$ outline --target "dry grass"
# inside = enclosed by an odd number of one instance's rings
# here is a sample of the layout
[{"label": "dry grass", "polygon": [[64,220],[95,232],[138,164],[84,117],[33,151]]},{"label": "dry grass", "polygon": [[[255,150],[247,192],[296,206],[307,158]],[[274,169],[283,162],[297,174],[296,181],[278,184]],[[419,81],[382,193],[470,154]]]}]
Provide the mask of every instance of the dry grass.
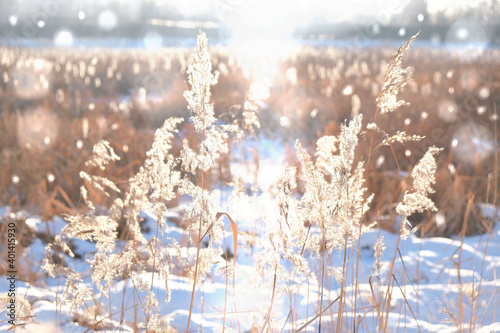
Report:
[{"label": "dry grass", "polygon": [[[159,126],[165,116],[185,115],[185,102],[181,95],[186,88],[184,72],[187,68],[188,56],[184,49],[151,54],[142,51],[77,53],[70,51],[62,54],[49,50],[21,50],[1,48],[5,55],[0,66],[3,82],[0,94],[2,105],[0,124],[2,159],[0,170],[1,203],[19,209],[28,207],[47,218],[67,211],[80,203],[78,171],[94,143],[103,138],[114,144],[122,160],[105,174],[118,184],[125,184],[145,158],[144,154],[152,142],[152,131]],[[433,145],[447,148],[441,155],[436,197],[438,206],[449,222],[445,229],[429,226],[423,230],[434,235],[454,235],[461,229],[465,211],[465,199],[470,192],[476,195],[476,202],[487,202],[487,188],[491,186],[493,154],[480,161],[480,155],[466,163],[457,155],[460,149],[451,149],[454,129],[472,121],[492,135],[495,99],[500,83],[494,49],[485,51],[482,57],[469,59],[447,50],[418,49],[409,51],[405,61],[414,67],[411,81],[401,97],[410,103],[393,116],[377,119],[378,125],[390,132],[410,128],[414,134],[426,136],[423,142],[382,148],[376,152],[376,167],[367,166],[373,176],[368,177],[368,188],[376,195],[371,211],[378,216],[387,214],[387,209],[400,198],[393,185],[397,170],[406,171],[423,155],[426,147]],[[320,135],[338,135],[342,120],[350,117],[354,94],[360,102],[359,111],[371,122],[376,108],[374,94],[380,86],[381,76],[391,54],[385,50],[340,50],[332,48],[320,50],[306,48],[283,62],[274,80],[266,108],[260,112],[263,133],[279,133],[288,138],[299,138],[313,144]],[[217,115],[224,114],[234,105],[242,105],[251,80],[243,75],[243,64],[226,50],[216,48],[212,53],[214,67],[222,73],[212,93]],[[35,59],[43,59],[39,71],[45,73],[50,86],[45,90],[26,89],[27,83],[37,83],[38,76],[29,76],[24,68],[33,70]],[[474,221],[467,234],[482,232],[480,219],[473,208]],[[294,127],[281,127],[279,121],[282,116],[289,118]],[[192,129],[187,128],[182,134],[195,139]],[[88,133],[84,136],[82,124],[88,124]],[[366,153],[362,145],[357,152],[360,156]],[[458,145],[467,145],[468,138],[464,138]],[[16,175],[20,183],[12,183]],[[42,122],[44,129],[36,129]],[[54,176],[54,181],[49,181],[50,174]],[[450,106],[454,112],[445,112]],[[408,149],[412,156],[404,155]]]},{"label": "dry grass", "polygon": [[[226,330],[226,311],[235,292],[236,257],[238,226],[227,213],[216,211],[209,194],[214,185],[232,181],[230,148],[234,139],[260,130],[264,134],[278,128],[285,141],[294,136],[300,138],[288,155],[289,165],[277,188],[278,218],[261,237],[261,252],[252,255],[255,262],[253,283],[270,294],[265,313],[255,322],[252,331],[281,332],[276,316],[278,296],[289,295],[290,309],[286,324],[294,333],[313,328],[317,331],[387,330],[394,294],[401,293],[403,325],[417,317],[406,297],[408,288],[406,268],[401,276],[395,276],[396,263],[401,257],[398,240],[382,287],[379,267],[370,276],[371,295],[363,294],[358,283],[361,235],[379,221],[379,227],[394,231],[397,219],[402,216],[401,239],[407,237],[407,221],[422,235],[464,236],[489,231],[494,221],[485,221],[476,208],[476,202],[497,203],[497,152],[483,158],[478,151],[471,161],[463,156],[446,130],[472,120],[496,136],[496,127],[486,120],[495,117],[495,73],[485,71],[495,60],[478,61],[475,68],[448,53],[444,72],[438,61],[429,65],[424,49],[408,54],[414,71],[400,67],[412,39],[391,58],[386,51],[304,50],[284,62],[273,84],[267,107],[260,110],[260,126],[245,128],[256,109],[248,106],[250,79],[244,77],[237,61],[223,50],[214,50],[215,60],[210,59],[202,33],[194,59],[189,61],[183,50],[151,57],[139,52],[117,55],[111,50],[104,55],[67,53],[62,58],[51,51],[24,51],[4,49],[2,94],[4,98],[1,123],[3,161],[0,166],[3,205],[40,213],[44,220],[65,213],[68,224],[59,235],[48,235],[48,252],[43,268],[52,276],[65,277],[65,297],[80,313],[75,320],[93,330],[113,328],[111,308],[105,308],[81,275],[53,258],[60,254],[72,255],[71,237],[96,242],[96,251],[87,257],[95,287],[104,294],[120,280],[134,282],[134,329],[154,332],[172,329],[160,313],[161,303],[154,294],[156,276],[167,283],[173,265],[193,281],[186,332],[189,332],[197,287],[212,270],[213,263],[225,256],[226,261],[217,268],[225,274],[226,288],[221,329]],[[196,248],[196,256],[172,259],[169,249],[180,252],[180,245],[164,236],[166,211],[177,204],[181,194],[190,202],[180,224],[189,230],[189,244]],[[460,289],[457,308],[448,310],[457,329],[464,330],[464,323],[475,324],[476,293],[466,294],[460,274],[461,246],[456,267]],[[317,280],[317,307],[304,318],[297,318],[298,296],[294,294],[296,277]],[[35,69],[38,65],[53,91],[47,94],[42,78],[38,90],[21,89],[22,77],[33,78],[16,67]],[[147,241],[140,230],[139,211],[150,210],[156,214],[156,236]],[[229,263],[224,234],[224,215],[230,220],[234,241],[234,259]],[[180,99],[184,90],[190,112],[190,125],[179,125],[183,120],[164,116],[184,116],[185,102]],[[343,254],[340,265],[332,264],[335,250]],[[37,271],[21,272],[26,280],[33,281]],[[334,283],[338,286],[338,298],[328,297]],[[20,240],[23,247],[31,236],[27,228]],[[47,125],[34,132],[31,125],[38,120]],[[380,258],[384,245],[379,239],[375,256]],[[155,135],[151,132],[163,118],[168,118]],[[375,312],[372,322],[357,319]],[[446,95],[444,107],[442,100],[430,98],[434,94]],[[213,75],[212,65],[222,73],[216,86],[217,75]],[[128,102],[119,102],[123,94],[133,95]],[[146,322],[137,323],[137,312],[141,312]],[[298,126],[287,127],[285,118]],[[447,147],[443,152],[428,146]],[[140,277],[151,272],[151,281]],[[464,107],[456,111],[450,102]],[[147,292],[148,297],[139,297],[139,291]],[[471,308],[463,309],[466,297]],[[435,89],[450,85],[446,92]],[[188,83],[182,83],[187,69]],[[147,101],[144,93],[155,96]],[[258,174],[258,155],[254,159]],[[5,220],[0,233],[5,234]]]}]

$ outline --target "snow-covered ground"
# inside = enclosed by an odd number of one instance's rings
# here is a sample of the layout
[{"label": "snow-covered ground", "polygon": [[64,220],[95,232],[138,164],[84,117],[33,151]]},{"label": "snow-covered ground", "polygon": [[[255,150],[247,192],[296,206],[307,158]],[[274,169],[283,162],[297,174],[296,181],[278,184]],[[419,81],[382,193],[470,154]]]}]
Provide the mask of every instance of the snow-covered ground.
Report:
[{"label": "snow-covered ground", "polygon": [[[492,234],[454,239],[440,238],[419,238],[412,234],[406,241],[401,241],[393,272],[396,280],[389,309],[388,332],[456,332],[457,328],[453,321],[464,323],[463,331],[492,332],[500,331],[500,316],[495,310],[500,304],[500,297],[498,293],[500,270],[500,224],[496,223]],[[225,300],[227,295],[226,323],[233,326],[225,332],[238,331],[245,332],[252,331],[253,321],[261,323],[269,307],[269,294],[267,290],[253,287],[244,277],[237,278],[234,298],[230,296],[232,282],[227,283],[224,277],[213,274],[197,289],[190,331],[195,332],[220,331]],[[259,147],[266,147],[260,161],[257,181],[259,190],[240,197],[233,197],[230,188],[213,191],[214,201],[237,221],[240,232],[237,261],[243,272],[250,271],[255,260],[251,251],[259,251],[258,241],[252,248],[244,238],[250,239],[252,229],[258,235],[266,232],[266,219],[272,219],[276,213],[276,204],[273,194],[276,182],[280,177],[282,151],[270,149],[276,146],[271,142],[260,142]],[[379,286],[385,294],[388,269],[396,251],[398,236],[383,230],[374,229],[361,236],[358,278],[360,300],[357,304],[356,322],[360,331],[377,331],[377,311],[371,307]],[[56,279],[47,278],[30,283],[17,281],[16,294],[27,297],[35,317],[17,320],[28,324],[16,328],[16,332],[90,332],[85,316],[90,316],[91,310],[72,313],[67,305],[57,301],[65,283]],[[96,290],[95,299],[101,299],[101,306],[109,315],[103,319],[105,330],[111,332],[134,332],[131,322],[143,320],[141,311],[134,311],[134,306],[146,294],[138,291],[130,280],[118,282],[110,294],[102,295]],[[277,327],[291,332],[317,315],[318,293],[318,281],[314,278],[295,278],[294,327],[287,319],[290,307],[289,295],[280,296],[276,301],[281,310]],[[174,270],[168,283],[172,298],[168,304],[164,302],[166,292],[164,284],[155,280],[155,293],[160,302],[160,310],[173,328],[181,332],[185,331],[189,314],[192,280],[176,275]],[[43,259],[45,244],[36,238],[23,255],[23,260],[37,266]],[[185,231],[173,223],[182,213],[182,206],[171,211],[168,236],[182,244],[187,235]],[[254,166],[250,158],[249,163],[235,166],[232,171],[235,177],[241,177],[246,184],[254,181]],[[385,249],[379,274],[375,273],[374,245],[379,235],[384,237]],[[330,287],[324,292],[324,304],[328,304],[339,296],[340,286],[333,278],[325,284]],[[76,253],[85,254],[96,249],[91,242],[75,241]],[[144,212],[146,237],[150,238],[155,231],[153,216]],[[36,232],[48,227],[39,218],[31,217],[26,222]],[[49,225],[52,234],[57,234],[65,224],[63,218],[55,218]],[[232,248],[233,237],[229,223],[226,227],[226,246]],[[336,304],[323,316],[328,331],[328,324],[335,312]],[[5,318],[6,311],[1,313],[0,332],[10,327]],[[3,276],[0,280],[0,291],[9,290],[9,281]],[[85,268],[83,259],[68,259],[74,267]],[[348,296],[354,287],[354,276],[347,276]],[[342,263],[343,253],[334,253],[332,261]],[[314,322],[302,331],[315,332],[318,325]],[[493,215],[493,207],[484,205],[484,215]],[[148,273],[144,276],[148,281],[159,278]],[[312,258],[309,262],[313,270],[319,266]],[[191,254],[194,249],[183,248],[183,255]],[[352,313],[346,312],[345,318],[352,321]],[[8,209],[2,209],[1,215],[10,214]],[[85,275],[85,281],[90,283],[90,277]],[[103,324],[95,328],[103,331]],[[459,308],[464,311],[459,319]]]}]

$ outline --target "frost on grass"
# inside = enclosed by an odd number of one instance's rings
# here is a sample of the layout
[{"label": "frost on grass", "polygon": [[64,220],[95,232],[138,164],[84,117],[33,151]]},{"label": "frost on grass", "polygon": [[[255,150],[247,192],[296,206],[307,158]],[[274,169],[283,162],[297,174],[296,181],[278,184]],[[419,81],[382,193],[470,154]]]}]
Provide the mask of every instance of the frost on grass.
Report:
[{"label": "frost on grass", "polygon": [[316,141],[317,147],[315,155],[317,159],[316,162],[317,166],[325,173],[329,173],[329,167],[333,162],[333,157],[334,157],[333,153],[337,151],[336,143],[338,142],[336,136],[324,136],[320,138]]},{"label": "frost on grass", "polygon": [[207,48],[207,39],[205,33],[200,32],[197,40],[198,44],[198,48],[194,54],[193,59],[187,70],[189,84],[192,89],[185,91],[184,96],[188,103],[188,110],[190,111],[191,119],[195,127],[196,133],[202,133],[215,122],[214,107],[210,102],[211,92],[211,86],[216,84],[218,79],[218,72],[212,73],[212,67],[211,58]]},{"label": "frost on grass", "polygon": [[93,147],[93,151],[90,159],[86,163],[87,166],[93,166],[98,168],[104,171],[105,168],[110,162],[120,160],[119,156],[116,155],[109,142],[105,140],[101,140]]},{"label": "frost on grass", "polygon": [[[196,147],[190,147],[185,139],[181,155],[181,164],[184,174],[179,185],[179,192],[192,197],[192,202],[184,217],[191,235],[197,234],[196,239],[191,238],[198,248],[196,261],[189,275],[198,283],[203,279],[210,270],[215,260],[221,257],[222,251],[221,246],[224,227],[222,219],[216,218],[217,210],[211,200],[205,175],[216,165],[220,156],[228,153],[229,149],[228,143],[229,137],[228,133],[237,130],[237,126],[229,125],[215,125],[214,106],[210,102],[211,86],[217,83],[218,73],[212,73],[212,65],[210,55],[207,48],[207,39],[205,33],[200,32],[198,36],[198,47],[187,70],[190,89],[184,93],[190,114],[190,119],[193,123],[201,143]],[[208,237],[208,246],[200,249],[203,237]]]},{"label": "frost on grass", "polygon": [[374,246],[374,252],[375,262],[374,266],[377,272],[377,274],[380,274],[381,266],[381,260],[385,247],[383,241],[383,236],[379,236]]},{"label": "frost on grass", "polygon": [[413,135],[409,135],[404,131],[398,131],[396,134],[392,135],[386,135],[382,141],[379,145],[380,146],[388,146],[392,144],[393,143],[398,142],[403,144],[407,142],[413,142],[422,140],[424,138],[423,136]]},{"label": "frost on grass", "polygon": [[202,171],[207,171],[214,166],[221,154],[227,154],[229,149],[228,142],[228,132],[237,131],[237,127],[232,125],[215,125],[214,106],[210,103],[211,91],[211,86],[217,84],[218,72],[212,73],[212,65],[210,55],[207,48],[207,39],[205,33],[200,32],[198,36],[198,48],[193,57],[192,64],[189,65],[187,71],[190,90],[185,91],[184,96],[187,100],[190,119],[193,123],[197,134],[201,137],[201,142],[197,148],[193,149],[185,142],[181,155],[183,168],[192,174],[196,174],[198,170]]},{"label": "frost on grass", "polygon": [[[164,279],[167,295],[169,301],[168,276],[171,259],[168,249],[172,248],[180,252],[179,246],[174,240],[168,239],[160,244],[154,237],[148,242],[142,234],[139,225],[139,215],[142,210],[151,210],[156,213],[158,229],[162,234],[165,230],[166,201],[176,197],[176,188],[179,184],[180,172],[175,170],[176,161],[169,151],[180,119],[173,118],[165,121],[164,125],[156,132],[152,148],[148,151],[146,161],[135,176],[130,179],[128,190],[123,192],[109,179],[93,175],[89,172],[81,171],[80,176],[85,181],[81,189],[82,196],[91,211],[85,213],[65,216],[67,224],[52,244],[48,244],[43,269],[53,277],[60,276],[65,278],[65,286],[62,300],[66,302],[72,311],[77,312],[88,302],[99,302],[92,291],[96,287],[100,292],[105,292],[115,285],[117,281],[130,278],[136,285],[140,285],[139,277],[152,267]],[[52,258],[62,253],[73,256],[69,243],[75,238],[96,243],[96,251],[88,254],[86,259],[90,266],[90,272],[93,286],[87,285],[81,277],[89,272],[77,272],[61,263],[54,263]],[[111,161],[119,160],[108,141],[101,141],[96,144],[87,166],[96,167],[103,170]],[[107,197],[111,197],[107,190],[112,189],[115,197],[107,211],[101,212],[96,211],[94,203],[89,195],[90,187],[92,192],[104,193]],[[118,228],[120,224],[124,227],[123,244],[119,250],[116,245],[119,239]],[[150,321],[149,325],[165,328],[165,322],[159,319]],[[145,317],[156,318],[152,313],[154,309],[142,307]],[[151,283],[147,287],[152,288]]]},{"label": "frost on grass", "polygon": [[9,312],[8,306],[10,306],[14,303],[11,303],[14,298],[15,304],[16,323],[21,327],[21,320],[28,323],[28,319],[32,319],[34,315],[30,302],[23,296],[17,296],[13,297],[8,295],[10,294],[6,292],[4,293],[0,293],[0,304],[1,308],[0,312],[3,318],[8,318],[1,321],[6,321],[10,320],[9,313],[4,313],[3,311]]},{"label": "frost on grass", "polygon": [[[365,198],[365,191],[363,174],[365,170],[361,161],[354,167],[355,150],[358,144],[361,127],[362,115],[357,115],[348,124],[343,124],[338,138],[332,137],[324,137],[318,141],[317,160],[315,164],[311,157],[302,147],[300,143],[296,144],[297,155],[302,167],[302,179],[305,184],[305,192],[300,201],[300,206],[304,215],[309,217],[311,225],[317,225],[323,236],[314,238],[313,247],[315,253],[319,253],[320,247],[325,246],[328,252],[334,249],[343,249],[345,245],[350,246],[359,236],[359,226],[363,212],[367,211],[370,197]],[[327,244],[319,244],[323,241]]]},{"label": "frost on grass", "polygon": [[[147,320],[138,327],[151,331],[169,331],[168,321],[160,313],[161,304],[156,297],[150,273],[161,276],[166,292],[166,302],[171,301],[168,282],[173,252],[184,267],[187,275],[193,279],[193,292],[211,271],[214,264],[219,263],[217,271],[229,278],[244,270],[221,261],[224,226],[219,209],[211,197],[209,175],[219,162],[219,158],[229,152],[229,140],[242,137],[243,133],[253,135],[260,125],[256,113],[262,96],[251,87],[243,108],[242,119],[230,126],[219,125],[216,121],[213,106],[210,102],[211,88],[217,81],[218,74],[213,72],[205,34],[201,32],[198,37],[198,47],[187,70],[189,90],[184,93],[198,140],[184,140],[179,159],[170,153],[180,119],[171,118],[155,133],[154,142],[143,165],[135,176],[130,179],[128,188],[120,188],[110,180],[82,170],[80,175],[84,182],[81,191],[83,199],[92,211],[65,217],[68,224],[47,248],[48,254],[44,261],[44,269],[52,276],[64,276],[66,281],[64,297],[75,311],[84,306],[86,302],[99,302],[92,291],[96,289],[104,293],[118,281],[130,279],[137,288],[148,293],[138,308]],[[295,146],[300,164],[300,177],[306,190],[300,199],[294,194],[296,169],[287,167],[278,185],[277,203],[274,218],[266,219],[266,233],[259,238],[259,251],[253,258],[255,265],[244,273],[253,270],[255,274],[245,274],[248,280],[264,290],[268,298],[261,316],[260,329],[277,329],[281,295],[294,292],[298,279],[318,278],[326,273],[336,278],[344,286],[349,280],[347,271],[352,266],[344,261],[344,267],[337,267],[326,261],[334,250],[347,252],[371,225],[363,225],[363,218],[372,197],[368,195],[364,177],[366,164],[355,156],[362,129],[362,115],[358,114],[361,103],[357,97],[353,99],[352,119],[342,125],[340,134],[336,137],[326,136],[319,139],[314,157],[297,141]],[[412,213],[435,208],[434,203],[428,198],[435,180],[436,163],[434,157],[440,149],[432,147],[413,170],[413,191],[405,193],[403,202],[397,206],[397,212],[404,217],[405,224]],[[380,113],[391,112],[406,102],[397,100],[397,95],[405,85],[408,69],[401,69],[402,56],[416,36],[400,48],[390,63],[377,103]],[[168,228],[166,224],[167,203],[181,194],[191,199],[183,217],[190,235],[189,242],[197,248],[196,257],[183,258],[180,247],[175,240],[165,237]],[[89,272],[77,272],[51,260],[53,251],[73,255],[69,242],[73,237],[96,243],[96,251],[86,257],[91,269],[92,285],[84,283],[82,277]],[[118,159],[109,142],[101,141],[96,146],[86,167],[104,169],[109,163]],[[147,241],[139,228],[139,215],[142,210],[155,212],[158,233]],[[418,141],[421,137],[398,132],[393,135],[386,135],[379,145],[390,145],[394,142]],[[112,202],[107,210],[96,211],[92,196],[94,192],[104,194]],[[375,244],[375,268],[379,274],[382,254],[384,249],[383,241],[380,237]],[[308,260],[308,256],[322,260],[322,270],[317,277]],[[369,124],[367,128],[385,134],[376,124]],[[120,225],[125,232],[121,235],[117,234]],[[322,285],[317,294],[324,294]],[[240,192],[245,192],[240,183]]]},{"label": "frost on grass", "polygon": [[[216,207],[211,201],[205,176],[217,163],[220,156],[228,152],[229,133],[238,130],[236,126],[215,125],[214,109],[210,101],[210,89],[217,81],[217,73],[212,73],[212,67],[205,34],[201,32],[198,37],[198,48],[187,71],[191,89],[185,92],[189,112],[200,140],[198,147],[191,147],[185,142],[180,158],[175,158],[170,152],[181,119],[173,118],[167,119],[162,127],[156,131],[152,147],[147,153],[147,158],[137,174],[129,180],[128,189],[123,192],[110,180],[82,170],[80,175],[85,184],[81,187],[82,198],[91,211],[64,217],[68,223],[52,244],[48,245],[43,268],[52,276],[63,276],[66,281],[64,300],[68,301],[71,308],[76,310],[89,301],[98,302],[81,277],[83,272],[77,272],[61,263],[54,263],[52,258],[61,254],[73,255],[69,245],[72,238],[94,242],[97,250],[87,256],[93,285],[105,293],[120,280],[129,279],[142,290],[149,291],[148,299],[141,306],[145,318],[149,319],[143,327],[153,331],[165,331],[168,327],[167,321],[159,315],[159,304],[153,292],[152,282],[143,280],[142,275],[152,270],[164,280],[167,303],[170,299],[168,284],[169,271],[172,260],[170,249],[174,250],[178,260],[195,280],[202,281],[222,252],[221,243],[224,234],[222,220],[217,218]],[[188,230],[197,235],[198,257],[190,269],[186,260],[182,258],[179,244],[174,239],[153,237],[148,241],[141,232],[139,224],[139,215],[142,210],[155,212],[158,235],[162,236],[167,229],[166,218],[168,201],[176,198],[179,193],[192,197],[192,202],[184,217],[189,223]],[[119,159],[108,142],[103,140],[96,144],[86,166],[104,170],[108,164]],[[92,201],[94,193],[100,193],[112,200],[110,207],[102,212],[95,209],[97,205]],[[201,242],[204,237],[209,240],[207,247],[201,249]],[[247,115],[248,125],[257,124],[251,115]],[[118,240],[124,240],[119,250],[116,245]],[[117,234],[120,224],[124,231],[122,235]]]},{"label": "frost on grass", "polygon": [[401,68],[402,60],[405,53],[412,43],[417,37],[418,33],[409,39],[405,44],[401,46],[391,60],[387,69],[382,86],[382,88],[376,100],[377,107],[380,111],[381,114],[392,112],[401,106],[407,104],[405,101],[397,99],[398,95],[407,84],[407,76],[409,73],[409,68]]},{"label": "frost on grass", "polygon": [[[355,163],[355,150],[358,144],[362,121],[362,116],[358,115],[347,124],[343,123],[339,137],[324,137],[318,141],[317,157],[315,161],[298,140],[295,145],[298,159],[301,165],[300,177],[304,184],[305,190],[300,200],[294,197],[290,177],[295,173],[293,168],[287,168],[278,186],[277,207],[278,211],[277,218],[269,221],[267,234],[260,241],[263,251],[256,255],[256,275],[263,275],[264,279],[258,287],[265,288],[270,296],[268,309],[264,316],[264,328],[268,325],[273,329],[277,329],[276,317],[279,306],[279,297],[294,290],[297,277],[309,278],[313,276],[306,254],[311,254],[322,260],[332,254],[333,250],[344,250],[351,247],[354,243],[370,226],[362,226],[362,216],[367,211],[371,197],[365,197],[366,188],[364,184],[364,168],[362,162]],[[344,283],[346,274],[344,269],[327,265],[322,269],[329,274],[336,277],[339,282]],[[289,263],[293,269],[289,270]]]},{"label": "frost on grass", "polygon": [[[140,170],[130,181],[130,189],[125,201],[125,207],[131,207],[138,204],[140,205],[133,208],[132,212],[128,212],[128,215],[138,216],[139,210],[152,211],[155,213],[157,223],[160,231],[164,232],[167,211],[166,202],[175,198],[176,194],[176,188],[180,181],[180,172],[175,169],[177,163],[174,157],[169,153],[172,147],[171,143],[177,131],[177,127],[183,120],[179,118],[169,118],[164,123],[162,127],[156,131],[154,141],[151,148],[147,153],[147,158]],[[134,221],[134,226],[139,224]]]},{"label": "frost on grass", "polygon": [[[256,256],[257,271],[264,277],[263,287],[268,289],[270,295],[269,306],[262,329],[267,325],[274,327],[273,315],[276,305],[275,295],[292,290],[294,278],[298,275],[309,277],[313,275],[306,259],[306,253],[315,256],[323,263],[319,276],[325,272],[336,279],[342,286],[342,291],[347,281],[349,263],[340,263],[340,267],[326,262],[334,250],[347,252],[373,224],[367,225],[363,224],[363,216],[368,211],[372,196],[367,194],[364,176],[365,170],[363,161],[356,161],[355,152],[358,145],[362,127],[362,115],[357,115],[359,106],[356,106],[349,123],[342,124],[340,136],[326,136],[319,139],[314,160],[300,142],[296,142],[295,147],[300,165],[300,178],[304,185],[304,193],[300,199],[296,199],[291,193],[291,188],[287,176],[279,182],[278,205],[279,212],[277,220],[268,222],[268,232],[261,241],[263,251]],[[397,96],[406,83],[408,69],[401,69],[401,59],[416,35],[410,41],[401,47],[391,61],[377,103],[381,114],[391,112],[406,102],[397,100]],[[433,156],[439,149],[431,148],[429,152],[414,170],[414,182],[415,192],[405,196],[405,201],[398,208],[403,212],[402,208],[411,203],[411,199],[425,200],[419,205],[408,209],[408,215],[417,210],[431,207],[426,196],[432,191],[430,186],[434,181],[435,162]],[[422,137],[415,135],[409,135],[401,131],[393,135],[387,134],[374,123],[366,127],[385,135],[379,146],[390,145],[395,142],[420,141]],[[375,245],[375,268],[380,274],[382,254],[384,250],[383,239],[379,238]],[[292,263],[294,269],[286,273],[284,261]],[[323,280],[319,281],[318,294],[323,294]],[[342,312],[342,305],[346,300],[339,300],[339,316]],[[347,297],[341,290],[341,297]]]},{"label": "frost on grass", "polygon": [[434,155],[436,155],[443,149],[431,146],[419,162],[414,168],[412,172],[413,186],[413,190],[411,193],[407,191],[404,195],[403,201],[396,207],[396,212],[403,217],[401,232],[404,239],[408,234],[407,224],[409,224],[408,217],[414,213],[421,212],[425,210],[438,211],[434,203],[428,196],[434,192],[432,185],[436,183],[435,174],[437,167],[436,161]]},{"label": "frost on grass", "polygon": [[246,99],[244,103],[242,116],[244,117],[239,125],[242,131],[242,133],[246,133],[250,135],[255,136],[255,130],[261,127],[259,120],[257,116],[257,113],[263,100],[269,96],[269,91],[264,85],[253,82],[250,87],[247,93]]}]

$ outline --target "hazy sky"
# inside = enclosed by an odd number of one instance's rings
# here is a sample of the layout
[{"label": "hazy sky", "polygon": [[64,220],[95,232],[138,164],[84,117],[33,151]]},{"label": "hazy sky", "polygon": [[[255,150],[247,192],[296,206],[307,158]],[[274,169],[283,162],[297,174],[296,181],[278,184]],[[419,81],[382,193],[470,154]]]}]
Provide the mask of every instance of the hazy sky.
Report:
[{"label": "hazy sky", "polygon": [[[10,15],[25,16],[36,19],[44,17],[43,11],[51,11],[59,9],[63,14],[65,19],[73,17],[78,20],[81,11],[88,18],[97,15],[104,9],[112,10],[128,21],[140,20],[144,17],[151,17],[174,9],[187,18],[194,16],[214,19],[222,23],[232,22],[231,20],[250,22],[254,25],[272,26],[281,23],[301,25],[319,21],[338,22],[355,21],[362,25],[364,20],[376,20],[383,24],[393,20],[400,15],[407,16],[411,14],[416,18],[420,9],[426,7],[429,13],[443,12],[452,15],[456,12],[458,8],[471,7],[491,8],[491,3],[498,0],[337,0],[68,0],[13,0],[8,2],[0,0],[0,19],[7,20]],[[152,6],[156,6],[152,12],[143,12]]]},{"label": "hazy sky", "polygon": [[360,16],[378,15],[385,12],[396,15],[406,7],[411,7],[423,2],[427,2],[427,9],[429,13],[445,12],[451,15],[459,8],[467,8],[481,6],[488,6],[493,0],[432,0],[428,1],[410,0],[293,0],[184,0],[180,1],[176,0],[160,0],[156,3],[168,3],[179,8],[183,12],[187,14],[197,14],[215,10],[223,14],[235,12],[243,16],[251,14],[259,13],[267,17],[271,14],[277,17],[282,16],[299,15],[305,18],[310,18],[316,15],[328,16],[335,20],[347,21]]},{"label": "hazy sky", "polygon": [[[208,12],[214,13],[218,21],[229,26],[239,35],[251,34],[253,30],[260,30],[262,34],[272,34],[276,37],[283,37],[289,34],[295,27],[326,22],[349,22],[361,25],[370,25],[375,24],[384,25],[388,24],[404,26],[410,26],[416,24],[437,23],[434,14],[441,13],[454,17],[464,9],[475,7],[483,8],[486,13],[493,0],[478,0],[474,1],[466,0],[363,0],[254,0],[185,0],[181,1],[167,0],[169,5],[175,6],[182,13],[186,15],[201,15]],[[455,17],[461,20],[468,19],[463,17]],[[479,24],[485,23],[478,20]]]},{"label": "hazy sky", "polygon": [[[137,24],[147,25],[181,26],[192,25],[201,26],[207,22],[213,26],[228,28],[235,37],[243,39],[260,38],[288,39],[297,27],[308,27],[324,23],[347,22],[362,26],[379,26],[390,25],[403,28],[417,25],[421,26],[429,23],[454,24],[455,20],[464,22],[463,36],[482,30],[485,22],[497,24],[500,20],[493,15],[491,9],[497,0],[306,0],[50,0],[0,0],[0,21],[9,25],[19,33],[26,31],[33,32],[32,37],[40,36],[50,24],[61,29],[78,29],[82,27],[98,27],[107,32],[119,31],[120,28]],[[474,20],[454,15],[459,12],[472,7],[480,8],[476,13]],[[436,20],[436,13],[442,13],[454,18],[450,21]]]}]

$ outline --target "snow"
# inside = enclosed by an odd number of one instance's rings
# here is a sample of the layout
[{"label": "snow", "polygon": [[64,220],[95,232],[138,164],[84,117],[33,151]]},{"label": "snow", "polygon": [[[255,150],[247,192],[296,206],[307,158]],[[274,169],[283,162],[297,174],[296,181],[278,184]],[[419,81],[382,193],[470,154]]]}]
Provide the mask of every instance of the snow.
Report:
[{"label": "snow", "polygon": [[[399,242],[400,257],[396,250],[398,236],[387,231],[372,229],[360,237],[360,265],[357,278],[361,297],[356,307],[366,309],[358,311],[355,319],[350,311],[344,315],[347,320],[360,320],[358,331],[375,331],[379,321],[376,309],[368,310],[378,295],[378,285],[385,294],[390,264],[396,252],[393,274],[396,279],[392,292],[387,331],[428,332],[456,332],[457,329],[444,309],[457,316],[459,306],[463,307],[464,330],[472,329],[478,332],[500,331],[500,319],[493,310],[500,305],[500,296],[497,291],[500,281],[495,277],[500,276],[500,224],[496,223],[491,234],[452,239],[444,238],[419,238],[413,234]],[[223,187],[213,191],[213,200],[239,224],[237,259],[241,274],[236,280],[236,296],[232,292],[232,281],[212,273],[196,290],[191,327],[192,332],[219,332],[223,318],[224,306],[226,302],[226,324],[233,326],[225,332],[250,331],[254,322],[262,323],[268,310],[270,296],[267,289],[251,286],[245,278],[255,262],[254,254],[260,249],[259,244],[250,245],[255,238],[251,232],[261,235],[266,231],[266,222],[261,216],[273,219],[276,214],[276,202],[270,192],[281,175],[279,165],[285,152],[277,150],[272,142],[259,145],[259,171],[258,186],[262,191],[235,196],[231,188]],[[17,332],[53,332],[55,324],[61,332],[86,332],[85,312],[71,313],[69,307],[59,301],[64,285],[62,280],[48,278],[30,282],[17,281],[16,295],[24,295],[31,304],[34,317],[25,321],[27,325],[15,328]],[[136,316],[138,321],[145,320],[138,301],[147,295],[138,290],[129,278],[117,283],[109,294],[100,295],[96,288],[95,300],[99,300],[108,317],[102,318],[107,331],[134,332],[133,324]],[[193,280],[171,273],[168,284],[172,299],[166,304],[166,287],[157,274],[148,273],[141,276],[147,281],[154,281],[154,292],[159,302],[160,314],[166,317],[173,329],[185,331],[188,319]],[[317,314],[318,294],[318,276],[307,278],[295,276],[294,315],[294,327],[287,318],[290,307],[288,295],[278,297],[275,301],[281,311],[276,326],[286,332],[293,331]],[[168,223],[169,231],[167,235],[183,245],[182,256],[194,256],[196,248],[186,248],[187,232],[178,226],[184,208],[182,204],[171,210]],[[80,258],[65,258],[71,266],[82,272],[86,268],[85,254],[96,250],[92,242],[74,240],[75,253],[80,254]],[[36,233],[49,229],[53,236],[66,225],[62,217],[45,224],[38,216],[28,216],[26,222]],[[25,261],[38,265],[43,258],[46,244],[36,238],[23,255]],[[374,268],[374,244],[379,236],[383,236],[386,249],[383,254],[381,271],[377,274]],[[340,284],[331,277],[326,284],[329,288],[323,292],[325,307],[338,297],[340,290]],[[237,164],[231,172],[250,184],[254,179],[248,179],[252,162]],[[149,240],[155,233],[154,214],[143,212],[145,236]],[[225,245],[234,253],[233,236],[229,222],[225,217]],[[498,218],[500,213],[491,205],[481,205],[482,213],[490,217],[496,212]],[[355,276],[351,271],[347,276],[347,296],[353,292]],[[323,318],[326,328],[331,327],[331,313],[336,314],[336,302]],[[334,252],[331,259],[334,263],[342,262],[343,253]],[[9,290],[9,282],[3,277],[0,282],[0,291]],[[317,326],[316,321],[303,331],[314,332]],[[0,216],[11,214],[9,208],[0,208]],[[317,260],[310,258],[309,263],[314,271],[317,266]],[[7,329],[10,325],[2,320],[0,331]],[[84,276],[84,281],[90,285],[90,276]],[[347,307],[354,306],[348,296]],[[122,310],[124,320],[120,325]],[[222,259],[218,264],[226,265]],[[352,248],[359,248],[356,242]],[[93,307],[91,301],[86,306]]]}]

